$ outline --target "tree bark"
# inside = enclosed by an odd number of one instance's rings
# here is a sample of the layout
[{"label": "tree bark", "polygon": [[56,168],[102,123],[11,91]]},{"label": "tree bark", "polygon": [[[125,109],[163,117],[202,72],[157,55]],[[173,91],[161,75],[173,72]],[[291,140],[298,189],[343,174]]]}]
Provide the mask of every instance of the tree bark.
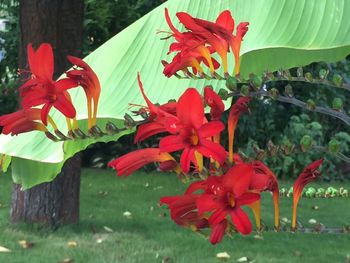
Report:
[{"label": "tree bark", "polygon": [[[57,77],[70,67],[66,57],[68,55],[81,56],[83,25],[84,0],[20,0],[20,29],[21,35],[19,49],[19,68],[23,69],[28,68],[27,56],[26,52],[28,43],[32,43],[35,49],[43,42],[50,43],[53,47],[55,59],[55,77]],[[43,223],[55,227],[62,223],[77,223],[79,220],[79,203],[81,160],[81,155],[77,154],[66,162],[60,174],[51,183],[44,183],[25,191],[20,191],[21,185],[14,185],[12,195],[11,222],[15,223],[22,221],[33,223]]]}]

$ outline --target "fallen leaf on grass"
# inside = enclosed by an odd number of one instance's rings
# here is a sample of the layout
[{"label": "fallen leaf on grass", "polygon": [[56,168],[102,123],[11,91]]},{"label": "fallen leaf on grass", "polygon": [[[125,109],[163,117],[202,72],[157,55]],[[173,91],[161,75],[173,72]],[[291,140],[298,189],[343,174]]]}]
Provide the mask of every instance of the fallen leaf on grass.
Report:
[{"label": "fallen leaf on grass", "polygon": [[113,233],[114,231],[110,228],[106,226],[104,226],[104,230],[109,233]]},{"label": "fallen leaf on grass", "polygon": [[238,262],[250,262],[251,261],[248,257],[244,256],[246,257],[242,257],[236,260]]},{"label": "fallen leaf on grass", "polygon": [[319,207],[317,205],[313,205],[315,206],[312,206],[312,210],[319,210]]},{"label": "fallen leaf on grass", "polygon": [[65,260],[58,262],[61,263],[70,263],[74,262],[74,260],[70,258],[68,258],[64,259]]},{"label": "fallen leaf on grass", "polygon": [[254,235],[254,239],[263,240],[263,236],[261,235]]},{"label": "fallen leaf on grass", "polygon": [[106,191],[99,191],[98,194],[99,195],[103,197],[107,196],[108,194],[108,192]]},{"label": "fallen leaf on grass", "polygon": [[172,262],[172,259],[169,257],[165,257],[162,259],[162,263],[168,263]]},{"label": "fallen leaf on grass", "polygon": [[21,247],[25,249],[31,248],[35,245],[33,244],[35,243],[29,242],[26,240],[21,240],[19,241],[18,242],[18,243]]},{"label": "fallen leaf on grass", "polygon": [[311,224],[316,224],[317,222],[317,220],[313,219],[309,219],[308,223]]},{"label": "fallen leaf on grass", "polygon": [[7,253],[11,252],[11,250],[5,247],[0,246],[0,253]]},{"label": "fallen leaf on grass", "polygon": [[69,247],[77,247],[78,245],[76,241],[68,241],[67,244]]},{"label": "fallen leaf on grass", "polygon": [[230,258],[230,255],[226,252],[219,252],[221,253],[217,253],[216,256],[217,258],[222,260],[226,260]]}]

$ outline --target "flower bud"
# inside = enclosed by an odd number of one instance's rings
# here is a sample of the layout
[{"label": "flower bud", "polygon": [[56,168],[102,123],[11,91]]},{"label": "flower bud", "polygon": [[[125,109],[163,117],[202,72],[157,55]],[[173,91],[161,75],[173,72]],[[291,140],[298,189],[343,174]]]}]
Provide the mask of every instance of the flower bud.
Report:
[{"label": "flower bud", "polygon": [[248,85],[243,85],[240,90],[241,95],[244,96],[249,96],[250,94],[250,90]]},{"label": "flower bud", "polygon": [[330,140],[328,144],[328,151],[332,154],[337,154],[339,152],[340,148],[340,142],[337,140],[333,138],[333,139]]},{"label": "flower bud", "polygon": [[330,70],[322,69],[319,71],[319,77],[321,80],[325,80],[327,78],[329,71]]},{"label": "flower bud", "polygon": [[229,96],[228,91],[225,89],[220,89],[218,93],[218,94],[221,98],[223,100],[227,100],[227,99]]},{"label": "flower bud", "polygon": [[341,111],[343,107],[343,101],[339,98],[334,98],[334,99],[332,103],[332,108],[337,111]]},{"label": "flower bud", "polygon": [[255,90],[260,90],[258,89],[262,86],[263,82],[261,77],[253,74],[250,74],[250,82],[251,84]]},{"label": "flower bud", "polygon": [[302,151],[305,152],[309,151],[311,148],[313,143],[312,138],[308,135],[304,135],[301,140],[300,142],[301,148]]},{"label": "flower bud", "polygon": [[300,66],[297,70],[297,76],[298,78],[302,78],[303,76],[303,68],[301,67]]},{"label": "flower bud", "polygon": [[294,95],[293,91],[293,87],[289,84],[285,86],[285,93],[288,97],[292,98]]},{"label": "flower bud", "polygon": [[311,99],[308,99],[306,103],[308,105],[306,105],[308,110],[312,110],[311,111],[315,110],[316,106],[315,102]]},{"label": "flower bud", "polygon": [[229,76],[226,80],[226,86],[229,90],[233,91],[237,91],[237,86],[238,82],[236,78],[237,77],[231,76]]},{"label": "flower bud", "polygon": [[332,79],[333,84],[338,87],[341,87],[343,85],[344,81],[342,76],[338,74],[334,74],[333,78]]}]

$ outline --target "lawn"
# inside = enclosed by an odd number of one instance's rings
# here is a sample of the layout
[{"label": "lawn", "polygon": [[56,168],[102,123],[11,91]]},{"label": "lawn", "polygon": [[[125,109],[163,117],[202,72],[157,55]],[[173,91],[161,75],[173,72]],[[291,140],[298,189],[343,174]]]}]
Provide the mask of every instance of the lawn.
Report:
[{"label": "lawn", "polygon": [[[221,262],[215,257],[218,252],[226,252],[232,257],[226,262],[236,262],[240,258],[245,256],[257,262],[350,262],[350,234],[300,234],[267,232],[262,234],[262,238],[257,238],[256,233],[243,237],[237,234],[232,238],[226,237],[221,244],[213,246],[202,236],[177,226],[170,220],[168,210],[164,207],[158,207],[159,198],[166,195],[175,195],[181,193],[186,186],[179,182],[175,175],[154,173],[154,174],[139,173],[126,178],[116,178],[113,171],[85,169],[82,176],[81,199],[81,217],[80,224],[76,226],[65,226],[55,231],[37,226],[21,225],[11,226],[8,221],[11,185],[11,179],[9,175],[0,176],[0,246],[8,248],[13,252],[0,254],[0,263],[24,262],[35,263],[62,262],[66,259],[71,259],[75,262],[95,262],[99,263],[124,262],[181,262],[185,263],[200,262]],[[307,199],[303,198],[300,203],[299,215],[302,222],[307,223],[312,218],[318,220],[327,226],[332,227],[350,224],[350,200],[346,198],[324,199]],[[272,225],[273,210],[269,194],[264,194],[263,199],[263,220],[268,225]],[[291,199],[281,198],[281,216],[290,218]],[[32,248],[24,249],[18,243],[19,239],[34,243]],[[127,217],[122,214],[128,210],[132,217]],[[311,208],[316,205],[320,208],[317,211]]]}]

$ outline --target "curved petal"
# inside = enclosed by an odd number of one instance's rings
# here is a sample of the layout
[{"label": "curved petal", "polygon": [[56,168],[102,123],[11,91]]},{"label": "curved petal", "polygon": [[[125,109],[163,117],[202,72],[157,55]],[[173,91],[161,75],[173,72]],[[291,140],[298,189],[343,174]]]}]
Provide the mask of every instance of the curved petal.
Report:
[{"label": "curved petal", "polygon": [[221,242],[224,236],[226,228],[227,228],[227,220],[224,220],[220,222],[220,223],[213,226],[211,231],[210,240],[211,244],[214,244],[213,245]]},{"label": "curved petal", "polygon": [[250,204],[260,199],[260,194],[256,193],[248,192],[241,195],[237,198],[235,199],[236,205],[237,206],[241,206],[245,205]]},{"label": "curved petal", "polygon": [[234,208],[230,213],[231,218],[233,223],[237,230],[239,232],[244,235],[251,233],[252,229],[252,225],[249,219],[249,218],[244,211],[240,208]]},{"label": "curved petal", "polygon": [[219,162],[221,165],[225,161],[227,156],[227,152],[225,150],[220,144],[214,143],[208,140],[202,140],[204,139],[200,140],[200,144],[197,148],[197,152],[198,151],[205,156],[209,158],[212,158]]},{"label": "curved petal", "polygon": [[240,164],[234,166],[230,169],[228,171],[224,176],[223,174],[223,185],[227,188],[233,191],[234,194],[236,198],[238,197],[247,191],[251,181],[252,176],[254,173],[252,166],[249,164]]},{"label": "curved petal", "polygon": [[223,131],[225,127],[223,123],[220,121],[212,121],[202,125],[198,130],[197,132],[200,138],[207,138],[218,134],[222,131]]},{"label": "curved petal", "polygon": [[200,195],[196,202],[197,207],[198,211],[198,214],[202,215],[203,213],[210,212],[217,209],[223,209],[224,207],[225,206],[216,200],[216,196],[211,194],[203,194],[201,195]]},{"label": "curved petal", "polygon": [[47,121],[48,115],[50,110],[53,105],[54,104],[48,103],[46,104],[45,104],[41,110],[41,119],[44,125],[47,126]]},{"label": "curved petal", "polygon": [[181,169],[182,169],[184,173],[188,173],[190,169],[190,165],[191,161],[196,164],[195,158],[194,155],[194,148],[189,147],[185,147],[181,155],[180,159],[180,163]]},{"label": "curved petal", "polygon": [[216,20],[216,24],[221,26],[227,30],[232,34],[234,30],[234,20],[232,16],[230,11],[229,10],[225,10],[218,16]]},{"label": "curved petal", "polygon": [[76,112],[75,108],[70,100],[66,98],[67,97],[63,94],[59,94],[61,95],[58,95],[57,99],[53,105],[59,111],[68,118],[73,118],[76,116]]},{"label": "curved petal", "polygon": [[64,91],[74,87],[77,87],[78,85],[75,81],[69,78],[64,78],[59,80],[54,83],[55,87],[60,91]]},{"label": "curved petal", "polygon": [[227,212],[224,208],[220,208],[220,209],[215,210],[215,212],[210,216],[208,220],[209,224],[214,225],[218,224],[224,220],[227,214]]},{"label": "curved petal", "polygon": [[177,116],[183,125],[197,129],[203,124],[204,116],[204,107],[201,95],[200,95],[196,89],[192,88],[188,88],[182,95],[179,99],[177,105]]},{"label": "curved petal", "polygon": [[166,130],[163,124],[156,122],[149,122],[151,123],[146,123],[139,126],[136,133],[134,140],[134,143],[140,142],[144,140],[149,137],[159,133],[165,132]]},{"label": "curved petal", "polygon": [[170,135],[161,139],[159,145],[161,151],[164,152],[172,152],[180,150],[184,148],[185,146],[185,144],[183,142],[182,137],[174,135]]}]

